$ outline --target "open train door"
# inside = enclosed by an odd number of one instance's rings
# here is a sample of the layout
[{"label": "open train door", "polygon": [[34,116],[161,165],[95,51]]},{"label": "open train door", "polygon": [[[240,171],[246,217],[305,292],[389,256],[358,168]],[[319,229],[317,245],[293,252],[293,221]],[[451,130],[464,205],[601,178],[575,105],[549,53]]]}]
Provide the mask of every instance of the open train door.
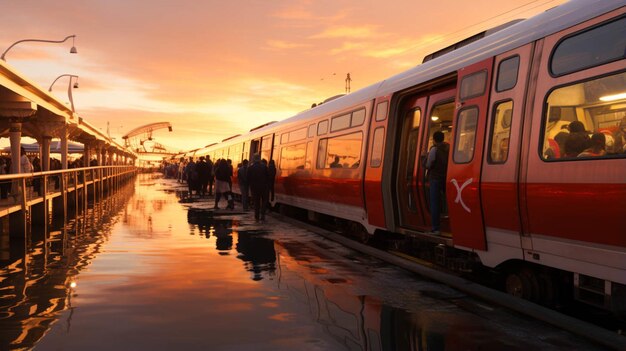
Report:
[{"label": "open train door", "polygon": [[486,236],[480,197],[480,185],[485,133],[488,110],[491,71],[493,66],[493,58],[481,62],[459,70],[458,77],[455,116],[453,127],[453,139],[448,166],[446,193],[451,227],[455,245],[473,249],[486,250]]}]

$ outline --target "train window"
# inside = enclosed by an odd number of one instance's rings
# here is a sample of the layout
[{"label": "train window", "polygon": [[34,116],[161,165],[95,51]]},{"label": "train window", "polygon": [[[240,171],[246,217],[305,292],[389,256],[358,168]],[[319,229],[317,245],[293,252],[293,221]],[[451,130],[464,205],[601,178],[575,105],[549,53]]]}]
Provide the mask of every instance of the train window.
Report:
[{"label": "train window", "polygon": [[518,77],[518,71],[520,60],[519,56],[513,56],[515,57],[508,58],[500,62],[498,70],[498,76],[496,84],[496,92],[502,92],[511,89],[516,85]]},{"label": "train window", "polygon": [[382,162],[382,158],[384,145],[384,127],[380,127],[375,129],[373,137],[370,166],[375,168],[380,166]]},{"label": "train window", "polygon": [[626,72],[559,87],[555,89],[548,95],[542,135],[543,144],[541,150],[542,159],[550,161],[559,160],[574,160],[584,158],[589,159],[607,157],[626,157]]},{"label": "train window", "polygon": [[307,136],[307,128],[303,128],[290,132],[289,133],[289,142],[291,142],[305,139]]},{"label": "train window", "polygon": [[377,107],[375,120],[378,121],[383,121],[387,118],[388,108],[388,101],[385,101],[378,104]]},{"label": "train window", "polygon": [[365,117],[366,113],[365,109],[362,109],[355,111],[352,113],[352,117],[350,125],[352,127],[359,126],[363,124],[365,120]]},{"label": "train window", "polygon": [[328,131],[328,120],[323,120],[318,123],[317,132],[318,135],[323,135],[327,133]]},{"label": "train window", "polygon": [[498,102],[494,107],[494,111],[490,137],[490,151],[488,161],[493,164],[503,163],[507,162],[511,130],[511,123],[513,107],[513,101]]},{"label": "train window", "polygon": [[550,67],[551,74],[555,76],[559,76],[589,68],[626,58],[626,17],[621,18],[572,35],[564,39],[556,45],[551,56]]},{"label": "train window", "polygon": [[308,129],[308,138],[311,138],[315,136],[316,129],[316,125],[315,124],[311,124]]},{"label": "train window", "polygon": [[272,135],[267,135],[262,138],[261,149],[261,150],[260,154],[262,159],[265,159],[269,161],[271,157],[272,143]]},{"label": "train window", "polygon": [[350,127],[350,123],[351,115],[349,114],[344,114],[346,115],[336,116],[338,117],[333,117],[331,123],[331,132],[333,132],[348,128]]},{"label": "train window", "polygon": [[475,139],[478,116],[478,109],[475,105],[471,107],[467,108],[460,111],[457,118],[456,131],[453,159],[455,163],[459,164],[464,163],[469,163],[473,158],[475,143]]},{"label": "train window", "polygon": [[285,144],[289,142],[289,134],[287,133],[283,133],[281,136],[281,144]]},{"label": "train window", "polygon": [[362,141],[362,132],[358,132],[321,140],[318,147],[318,153],[317,168],[358,168],[360,165]]},{"label": "train window", "polygon": [[292,145],[281,148],[280,162],[279,166],[281,170],[304,169],[306,156],[307,143],[299,143],[301,144]]},{"label": "train window", "polygon": [[318,146],[317,157],[317,169],[321,169],[325,168],[327,144],[328,144],[328,139],[321,139],[319,142]]},{"label": "train window", "polygon": [[484,94],[486,87],[487,75],[487,71],[480,71],[464,77],[461,83],[459,96],[461,101],[480,96]]}]

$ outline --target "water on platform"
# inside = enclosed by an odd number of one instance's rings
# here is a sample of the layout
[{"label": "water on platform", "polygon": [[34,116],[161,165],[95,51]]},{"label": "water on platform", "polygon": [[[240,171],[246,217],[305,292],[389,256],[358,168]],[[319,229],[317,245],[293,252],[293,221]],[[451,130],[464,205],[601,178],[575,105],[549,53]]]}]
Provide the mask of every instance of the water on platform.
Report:
[{"label": "water on platform", "polygon": [[257,223],[250,212],[213,210],[213,199],[189,198],[184,186],[175,181],[144,174],[137,181],[71,221],[36,230],[25,240],[3,239],[0,279],[0,349],[77,350],[463,350],[595,349],[594,345],[552,327],[526,319],[362,255],[270,216],[266,222]]}]

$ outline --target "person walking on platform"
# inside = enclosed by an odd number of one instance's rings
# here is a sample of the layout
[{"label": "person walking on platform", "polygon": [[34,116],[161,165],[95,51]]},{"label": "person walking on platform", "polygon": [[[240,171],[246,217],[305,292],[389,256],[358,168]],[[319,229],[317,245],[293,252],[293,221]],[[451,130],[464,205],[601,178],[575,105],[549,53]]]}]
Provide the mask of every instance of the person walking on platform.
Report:
[{"label": "person walking on platform", "polygon": [[211,173],[211,169],[210,169],[208,164],[205,160],[204,156],[201,156],[198,163],[196,165],[196,170],[198,174],[199,190],[198,190],[201,197],[205,196],[207,192],[207,187]]},{"label": "person walking on platform", "polygon": [[232,176],[232,172],[226,160],[225,159],[221,159],[217,161],[217,166],[215,172],[216,183],[215,186],[215,203],[214,208],[219,210],[219,202],[222,195],[226,198],[228,202],[227,209],[234,209],[234,203],[230,186]]},{"label": "person walking on platform", "polygon": [[195,189],[197,193],[198,178],[198,174],[196,168],[196,164],[193,160],[193,157],[190,157],[188,162],[184,169],[185,178],[188,185],[189,197],[193,197],[193,192]]},{"label": "person walking on platform", "polygon": [[237,172],[237,179],[239,187],[241,194],[241,201],[243,210],[246,211],[249,209],[249,184],[247,178],[248,163],[249,163],[247,159],[244,159]]},{"label": "person walking on platform", "polygon": [[211,196],[213,195],[213,190],[215,165],[214,164],[211,160],[210,156],[207,156],[206,162],[210,171],[209,173],[208,184],[208,195]]},{"label": "person walking on platform", "polygon": [[247,172],[247,178],[254,204],[255,218],[257,221],[265,219],[265,209],[268,201],[269,187],[268,185],[269,181],[269,174],[268,167],[264,164],[261,161],[260,155],[256,154],[253,157],[252,165],[249,166]]}]

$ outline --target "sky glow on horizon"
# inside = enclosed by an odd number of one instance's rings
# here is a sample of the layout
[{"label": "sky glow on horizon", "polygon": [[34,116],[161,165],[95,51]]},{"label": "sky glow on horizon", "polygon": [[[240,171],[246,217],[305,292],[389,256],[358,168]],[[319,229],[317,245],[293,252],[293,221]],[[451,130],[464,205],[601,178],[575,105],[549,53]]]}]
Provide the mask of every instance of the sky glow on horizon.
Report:
[{"label": "sky glow on horizon", "polygon": [[[155,131],[154,140],[175,150],[186,150],[198,148],[271,121],[278,121],[294,115],[327,98],[344,92],[346,74],[350,72],[352,92],[368,86],[419,64],[425,55],[479,32],[518,18],[526,18],[561,4],[565,0],[513,0],[506,2],[483,0],[464,2],[451,0],[429,1],[397,0],[383,1],[309,0],[283,1],[229,1],[161,0],[109,1],[99,0],[42,2],[35,0],[5,2],[0,17],[3,29],[0,33],[0,47],[2,51],[15,41],[28,38],[58,40],[75,33],[78,55],[69,54],[71,39],[62,44],[20,43],[6,54],[6,62],[45,91],[60,74],[78,75],[80,88],[72,90],[77,113],[92,125],[117,139],[134,128],[154,122],[171,122],[174,132]],[[68,77],[55,82],[52,92],[60,101],[69,102],[67,95]]]}]

